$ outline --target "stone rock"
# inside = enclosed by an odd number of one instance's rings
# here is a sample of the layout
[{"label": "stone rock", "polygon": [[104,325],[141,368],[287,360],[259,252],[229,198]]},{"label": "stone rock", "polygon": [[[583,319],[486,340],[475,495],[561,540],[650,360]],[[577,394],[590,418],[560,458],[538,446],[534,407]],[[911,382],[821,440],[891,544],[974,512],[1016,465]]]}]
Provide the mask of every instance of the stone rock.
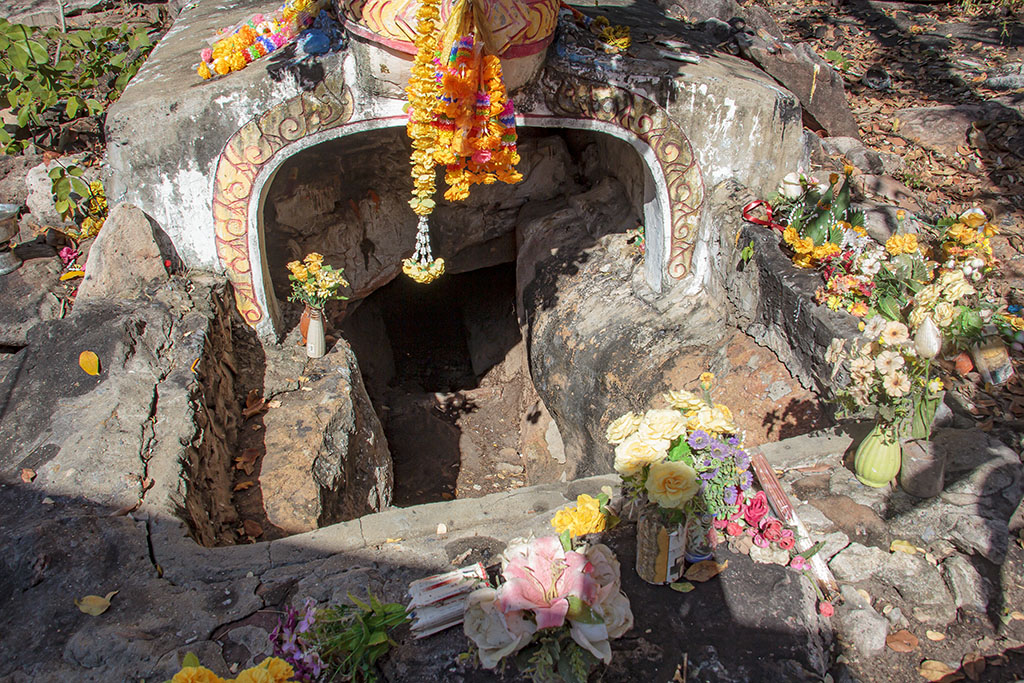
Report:
[{"label": "stone rock", "polygon": [[842,156],[851,164],[865,173],[894,175],[906,167],[903,159],[896,155],[872,150],[866,147],[858,138],[837,136],[821,138],[821,144],[825,152],[832,156]]},{"label": "stone rock", "polygon": [[1009,529],[1006,521],[975,516],[961,516],[956,522],[950,533],[950,539],[959,550],[968,554],[975,553],[979,554],[995,564],[1002,564],[1005,559],[1009,541]]},{"label": "stone rock", "polygon": [[957,607],[981,613],[987,613],[989,602],[989,597],[992,593],[992,586],[974,567],[968,559],[958,554],[954,554],[942,562],[942,570],[947,584],[952,594]]},{"label": "stone rock", "polygon": [[850,586],[842,586],[841,589],[845,602],[835,610],[842,637],[853,645],[861,657],[868,658],[876,656],[884,650],[886,637],[888,633],[888,620],[879,614]]},{"label": "stone rock", "polygon": [[761,8],[753,5],[744,7],[734,0],[689,0],[685,3],[678,0],[657,0],[657,5],[666,11],[670,17],[684,17],[688,20],[698,23],[714,20],[727,24],[731,29],[747,31],[753,33],[762,30],[777,38],[782,38],[782,31],[771,16]]},{"label": "stone rock", "polygon": [[922,557],[901,552],[894,552],[889,555],[873,575],[875,579],[892,587],[901,595],[914,618],[925,624],[944,626],[956,619],[956,607],[937,569]]},{"label": "stone rock", "polygon": [[853,176],[852,182],[855,189],[861,193],[875,196],[896,204],[908,211],[919,214],[922,210],[912,191],[902,183],[887,175],[867,174]]},{"label": "stone rock", "polygon": [[99,299],[136,299],[145,295],[146,289],[167,280],[168,276],[149,221],[141,210],[128,204],[120,204],[111,209],[104,225],[91,248],[85,266],[85,274],[76,296],[77,303]]},{"label": "stone rock", "polygon": [[62,270],[59,259],[27,259],[16,271],[0,277],[0,330],[0,345],[14,347],[26,345],[29,330],[41,321],[54,319],[60,317],[61,303],[56,296],[64,289],[58,278]]},{"label": "stone rock", "polygon": [[833,495],[812,500],[810,504],[816,507],[835,523],[837,527],[857,542],[884,548],[888,547],[890,539],[889,531],[885,522],[871,508],[857,503],[847,496],[843,495]]},{"label": "stone rock", "polygon": [[901,228],[906,232],[918,232],[918,223],[911,214],[907,213],[902,223],[897,217],[897,211],[906,211],[900,206],[870,202],[862,202],[856,207],[864,212],[865,220],[865,227],[872,238],[883,244],[887,240]]},{"label": "stone rock", "polygon": [[[52,180],[48,175],[50,170],[57,167],[57,161],[49,160],[38,164],[28,169],[24,174],[23,186],[20,182],[13,189],[25,192],[18,201],[24,203],[29,212],[28,216],[23,219],[33,225],[41,227],[48,226],[62,226],[67,222],[57,213],[54,204],[52,190]],[[65,167],[76,164],[81,160],[82,155],[68,155],[59,160]],[[94,168],[86,168],[82,179],[87,182],[98,179],[98,170]]]},{"label": "stone rock", "polygon": [[771,546],[764,548],[755,545],[750,548],[749,556],[756,562],[767,564],[775,564],[785,566],[790,562],[790,552],[776,546]]},{"label": "stone rock", "polygon": [[61,23],[61,12],[66,18],[101,7],[104,3],[100,0],[63,0],[60,5],[52,4],[43,0],[14,0],[8,5],[4,7],[5,18],[12,23],[19,23],[31,26],[46,27],[59,27]]},{"label": "stone rock", "polygon": [[859,130],[846,98],[842,77],[807,44],[802,43],[792,46],[786,43],[775,43],[770,45],[759,37],[751,37],[741,44],[741,54],[759,66],[798,97],[806,113],[810,116],[831,136],[844,136],[859,139]]},{"label": "stone rock", "polygon": [[42,159],[42,155],[34,154],[6,155],[0,156],[0,203],[8,203],[25,204],[29,188],[27,177],[29,170],[39,165]]},{"label": "stone rock", "polygon": [[813,534],[822,534],[830,532],[836,529],[836,525],[815,506],[808,504],[804,504],[796,507],[795,512],[806,529]]},{"label": "stone rock", "polygon": [[[1024,96],[1014,95],[997,98],[977,104],[945,105],[901,110],[896,114],[901,121],[900,134],[924,146],[950,156],[956,155],[956,146],[968,144],[968,135],[976,122],[989,121],[1019,121],[1024,109]],[[1019,149],[1024,143],[1024,134],[1019,132],[1010,139],[999,141],[1009,149]]]},{"label": "stone rock", "polygon": [[862,545],[854,542],[833,557],[828,564],[838,580],[856,583],[869,579],[880,569],[887,558],[889,553],[874,547]]},{"label": "stone rock", "polygon": [[1013,450],[987,434],[977,429],[963,430],[944,429],[936,432],[933,439],[934,447],[946,454],[946,486],[941,495],[942,500],[963,507],[968,511],[990,518],[1007,521],[1024,494],[1024,468],[1019,457]]},{"label": "stone rock", "polygon": [[824,542],[817,554],[821,556],[823,560],[827,562],[837,554],[849,546],[850,542],[849,537],[843,532],[838,531],[820,536],[816,535],[811,538],[816,542]]},{"label": "stone rock", "polygon": [[838,465],[841,461],[843,453],[850,447],[852,440],[848,435],[830,431],[818,433],[804,434],[777,441],[761,444],[758,448],[774,468],[784,470],[817,465],[828,462]]},{"label": "stone rock", "polygon": [[306,531],[380,510],[390,504],[393,482],[391,457],[379,420],[373,410],[362,382],[355,357],[347,343],[341,339],[328,354],[307,364],[303,374],[310,379],[299,390],[279,395],[280,405],[264,415],[265,450],[259,481],[268,518],[271,523],[290,533]]}]

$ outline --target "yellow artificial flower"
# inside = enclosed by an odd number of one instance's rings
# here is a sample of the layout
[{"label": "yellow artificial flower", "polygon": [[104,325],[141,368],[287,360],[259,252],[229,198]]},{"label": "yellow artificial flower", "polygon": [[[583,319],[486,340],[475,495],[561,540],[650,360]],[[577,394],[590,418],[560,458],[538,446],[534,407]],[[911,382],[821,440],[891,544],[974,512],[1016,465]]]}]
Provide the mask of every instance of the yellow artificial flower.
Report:
[{"label": "yellow artificial flower", "polygon": [[699,479],[695,469],[681,461],[656,463],[651,466],[645,485],[650,500],[662,507],[673,509],[680,509],[695,496],[699,489]]},{"label": "yellow artificial flower", "polygon": [[198,75],[205,80],[206,80],[212,77],[212,73],[207,63],[205,62],[200,62],[197,71]]},{"label": "yellow artificial flower", "polygon": [[651,409],[644,415],[638,427],[637,432],[641,439],[649,442],[665,439],[671,441],[686,433],[686,421],[681,412],[673,409]]},{"label": "yellow artificial flower", "polygon": [[604,531],[607,525],[606,516],[600,511],[600,502],[595,498],[586,494],[580,494],[577,498],[576,505],[559,510],[551,521],[551,524],[560,535],[567,529],[572,537]]},{"label": "yellow artificial flower", "polygon": [[667,452],[671,442],[667,440],[655,441],[645,441],[637,434],[633,434],[618,445],[615,450],[614,469],[622,475],[627,477],[636,475],[646,466],[662,460],[667,456]]},{"label": "yellow artificial flower", "polygon": [[933,393],[937,393],[943,390],[944,386],[942,380],[938,378],[934,378],[929,382],[928,387],[929,391]]},{"label": "yellow artificial flower", "polygon": [[234,679],[234,683],[277,683],[273,675],[266,669],[254,667],[240,672],[238,676]]},{"label": "yellow artificial flower", "polygon": [[270,673],[276,683],[286,683],[292,680],[295,674],[294,669],[291,664],[280,658],[276,657],[268,657],[259,663],[258,667],[265,669]]},{"label": "yellow artificial flower", "polygon": [[691,392],[682,390],[672,390],[662,395],[672,408],[687,412],[698,409],[705,404],[702,398]]},{"label": "yellow artificial flower", "polygon": [[934,322],[940,327],[947,327],[951,325],[955,319],[957,314],[956,308],[950,303],[945,301],[940,301],[935,307],[932,317]]},{"label": "yellow artificial flower", "polygon": [[225,683],[224,680],[205,667],[198,666],[196,667],[184,667],[172,677],[171,683]]},{"label": "yellow artificial flower", "polygon": [[704,389],[709,389],[713,382],[715,378],[714,374],[710,372],[703,372],[699,377],[701,385]]},{"label": "yellow artificial flower", "polygon": [[631,411],[630,411],[610,423],[606,431],[606,438],[610,444],[617,445],[636,432],[643,418]]}]

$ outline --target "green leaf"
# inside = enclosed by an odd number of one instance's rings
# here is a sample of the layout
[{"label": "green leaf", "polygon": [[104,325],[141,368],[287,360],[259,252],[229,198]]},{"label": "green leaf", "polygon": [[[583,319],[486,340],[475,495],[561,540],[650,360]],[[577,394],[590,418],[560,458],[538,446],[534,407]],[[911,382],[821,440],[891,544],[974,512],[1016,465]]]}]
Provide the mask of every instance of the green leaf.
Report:
[{"label": "green leaf", "polygon": [[65,112],[68,118],[72,119],[75,118],[80,106],[79,102],[79,98],[73,97],[69,98],[65,107]]},{"label": "green leaf", "polygon": [[75,62],[71,60],[67,59],[62,59],[54,65],[53,69],[60,72],[65,72],[73,70],[75,66]]},{"label": "green leaf", "polygon": [[54,204],[56,210],[59,215],[63,216],[70,211],[71,206],[71,202],[67,199],[56,200]]},{"label": "green leaf", "polygon": [[103,103],[95,99],[90,98],[85,100],[86,105],[90,115],[95,115],[102,112],[106,106]]},{"label": "green leaf", "polygon": [[603,619],[591,610],[589,605],[583,602],[578,596],[570,595],[567,599],[569,607],[566,617],[576,622],[587,624],[596,624],[603,623]]},{"label": "green leaf", "polygon": [[685,437],[680,437],[674,446],[672,446],[668,452],[667,460],[673,462],[686,459],[692,455],[692,450]]},{"label": "green leaf", "polygon": [[388,640],[386,633],[382,631],[378,631],[373,633],[370,637],[368,641],[368,645],[377,645],[382,643],[386,643]]},{"label": "green leaf", "polygon": [[28,105],[24,105],[18,113],[17,118],[17,124],[19,127],[23,127],[27,125],[29,120],[30,114],[30,109]]},{"label": "green leaf", "polygon": [[73,177],[70,179],[73,190],[83,198],[88,197],[92,194],[88,185],[84,181],[77,177]]},{"label": "green leaf", "polygon": [[47,174],[51,179],[51,180],[55,180],[61,177],[65,174],[65,168],[58,166],[54,166],[56,167],[50,169]]},{"label": "green leaf", "polygon": [[63,176],[54,181],[53,186],[53,194],[59,199],[68,199],[71,191],[71,184],[70,179],[65,176]]},{"label": "green leaf", "polygon": [[45,46],[37,41],[31,40],[26,41],[33,59],[38,64],[44,64],[49,62],[49,55]]},{"label": "green leaf", "polygon": [[85,41],[82,34],[86,32],[76,32],[71,34],[66,38],[66,42],[71,46],[77,49],[84,49],[85,45]]},{"label": "green leaf", "polygon": [[571,535],[569,529],[565,529],[559,536],[560,541],[564,551],[568,552],[572,550]]},{"label": "green leaf", "polygon": [[670,584],[670,588],[678,592],[687,593],[693,591],[696,587],[690,582],[675,582]]},{"label": "green leaf", "polygon": [[85,171],[82,167],[74,165],[67,167],[67,174],[74,177],[80,177],[84,175]]},{"label": "green leaf", "polygon": [[199,667],[200,663],[198,658],[193,652],[189,652],[182,658],[182,667]]},{"label": "green leaf", "polygon": [[30,56],[28,51],[20,44],[16,43],[12,43],[7,52],[7,56],[11,63],[17,70],[22,71],[27,70],[30,62]]}]

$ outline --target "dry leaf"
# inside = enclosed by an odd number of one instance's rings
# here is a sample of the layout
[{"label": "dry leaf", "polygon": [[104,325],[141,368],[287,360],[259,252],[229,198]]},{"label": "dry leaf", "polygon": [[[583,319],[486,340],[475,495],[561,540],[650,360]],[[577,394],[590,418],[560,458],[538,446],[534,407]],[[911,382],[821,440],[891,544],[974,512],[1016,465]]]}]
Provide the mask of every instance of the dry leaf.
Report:
[{"label": "dry leaf", "polygon": [[72,270],[64,273],[59,277],[60,281],[67,281],[73,279],[79,278],[84,276],[84,271],[80,270]]},{"label": "dry leaf", "polygon": [[917,648],[919,644],[918,638],[905,629],[904,629],[886,636],[886,643],[891,650],[903,653],[910,652]]},{"label": "dry leaf", "polygon": [[119,592],[115,590],[108,593],[104,598],[96,595],[87,595],[80,600],[76,598],[74,602],[81,612],[94,616],[97,616],[103,613],[110,607],[110,599]]},{"label": "dry leaf", "polygon": [[233,487],[233,491],[243,491],[253,486],[256,483],[252,480],[247,480],[240,482]]},{"label": "dry leaf", "polygon": [[915,546],[906,540],[893,540],[890,545],[890,552],[901,552],[912,555],[916,554],[917,550]]},{"label": "dry leaf", "polygon": [[248,418],[265,411],[267,408],[266,401],[261,397],[259,389],[252,389],[248,394],[246,398],[246,408],[242,410],[242,415],[244,419]]},{"label": "dry leaf", "polygon": [[111,517],[117,517],[124,516],[137,509],[141,503],[141,499],[134,503],[123,507],[117,510],[110,514]]},{"label": "dry leaf", "polygon": [[236,470],[242,470],[248,475],[253,474],[255,462],[258,458],[260,454],[259,449],[250,448],[243,450],[240,456],[234,458]]},{"label": "dry leaf", "polygon": [[712,560],[705,560],[694,564],[689,567],[684,574],[684,578],[690,581],[704,582],[716,576],[727,568],[728,560],[720,564]]},{"label": "dry leaf", "polygon": [[98,355],[91,351],[84,351],[80,353],[79,360],[79,364],[83,371],[92,376],[97,376],[100,372]]},{"label": "dry leaf", "polygon": [[263,534],[263,527],[257,522],[246,518],[243,522],[243,527],[246,535],[255,538]]},{"label": "dry leaf", "polygon": [[933,660],[926,660],[921,663],[917,670],[920,675],[929,681],[936,682],[943,681],[943,683],[947,683],[953,680],[960,680],[946,677],[955,673],[950,667],[941,661]]},{"label": "dry leaf", "polygon": [[986,661],[984,656],[978,652],[964,654],[961,664],[961,669],[971,681],[977,681],[981,680],[981,676],[986,667]]},{"label": "dry leaf", "polygon": [[21,480],[25,483],[31,483],[36,477],[36,471],[30,468],[22,468],[21,473]]},{"label": "dry leaf", "polygon": [[392,544],[396,543],[400,543],[403,539],[400,537],[396,538],[386,538],[385,543]]},{"label": "dry leaf", "polygon": [[946,638],[945,634],[936,631],[930,630],[926,630],[926,636],[929,640],[938,642],[943,640]]},{"label": "dry leaf", "polygon": [[1018,611],[1014,611],[1010,613],[1010,618],[1013,620],[1024,621],[1024,613]]}]

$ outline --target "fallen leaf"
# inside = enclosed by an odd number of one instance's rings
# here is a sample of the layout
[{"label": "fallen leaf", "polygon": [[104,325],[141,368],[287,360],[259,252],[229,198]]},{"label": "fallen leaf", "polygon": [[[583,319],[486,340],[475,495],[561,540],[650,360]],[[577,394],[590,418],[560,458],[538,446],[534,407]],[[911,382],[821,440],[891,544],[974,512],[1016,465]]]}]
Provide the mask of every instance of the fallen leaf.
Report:
[{"label": "fallen leaf", "polygon": [[76,598],[74,602],[81,612],[88,614],[92,616],[97,616],[105,612],[110,606],[112,597],[119,592],[116,590],[108,593],[104,598],[96,595],[87,595],[80,600]]},{"label": "fallen leaf", "polygon": [[391,544],[398,543],[404,540],[400,537],[396,538],[386,538],[386,543]]},{"label": "fallen leaf", "polygon": [[84,277],[84,271],[80,270],[72,270],[64,273],[59,277],[60,281],[65,281],[77,278]]},{"label": "fallen leaf", "polygon": [[938,642],[944,640],[946,636],[942,633],[935,631],[931,630],[927,630],[925,635],[929,640]]},{"label": "fallen leaf", "polygon": [[1012,611],[1009,617],[1013,620],[1024,621],[1024,613],[1017,611]]},{"label": "fallen leaf", "polygon": [[977,681],[981,680],[981,676],[986,667],[986,661],[984,656],[978,652],[972,652],[964,655],[961,662],[961,669],[968,678],[972,681]]},{"label": "fallen leaf", "polygon": [[243,522],[243,527],[246,535],[255,538],[263,534],[263,527],[257,522],[246,518]]},{"label": "fallen leaf", "polygon": [[255,462],[258,458],[260,454],[259,450],[254,448],[249,448],[242,451],[241,455],[235,458],[235,468],[238,470],[242,470],[248,475],[253,474]]},{"label": "fallen leaf", "polygon": [[904,629],[886,636],[886,643],[889,648],[897,652],[905,653],[915,650],[919,644],[919,639],[907,630]]},{"label": "fallen leaf", "polygon": [[917,550],[915,546],[906,540],[893,540],[890,545],[890,552],[901,552],[912,555],[916,554]]},{"label": "fallen leaf", "polygon": [[98,375],[100,371],[99,366],[99,360],[97,355],[91,351],[84,351],[80,353],[79,360],[79,364],[83,371],[90,375],[94,376]]},{"label": "fallen leaf", "polygon": [[36,471],[30,468],[22,468],[21,473],[21,480],[25,483],[30,483],[37,477]]},{"label": "fallen leaf", "polygon": [[246,398],[246,408],[242,410],[242,415],[244,419],[248,418],[265,411],[267,408],[267,403],[262,397],[258,389],[252,389],[248,394]]},{"label": "fallen leaf", "polygon": [[704,582],[716,576],[726,569],[728,565],[728,561],[719,564],[713,560],[705,560],[694,564],[689,567],[684,574],[684,578],[690,581]]},{"label": "fallen leaf", "polygon": [[675,582],[670,584],[670,588],[676,591],[683,593],[687,593],[694,590],[695,586],[689,582]]},{"label": "fallen leaf", "polygon": [[936,660],[926,660],[921,663],[917,670],[920,675],[929,681],[936,682],[943,681],[943,683],[948,683],[954,680],[961,680],[961,678],[953,678],[954,670],[944,663]]},{"label": "fallen leaf", "polygon": [[252,480],[246,480],[238,483],[233,487],[233,491],[243,491],[253,486],[256,483]]}]

